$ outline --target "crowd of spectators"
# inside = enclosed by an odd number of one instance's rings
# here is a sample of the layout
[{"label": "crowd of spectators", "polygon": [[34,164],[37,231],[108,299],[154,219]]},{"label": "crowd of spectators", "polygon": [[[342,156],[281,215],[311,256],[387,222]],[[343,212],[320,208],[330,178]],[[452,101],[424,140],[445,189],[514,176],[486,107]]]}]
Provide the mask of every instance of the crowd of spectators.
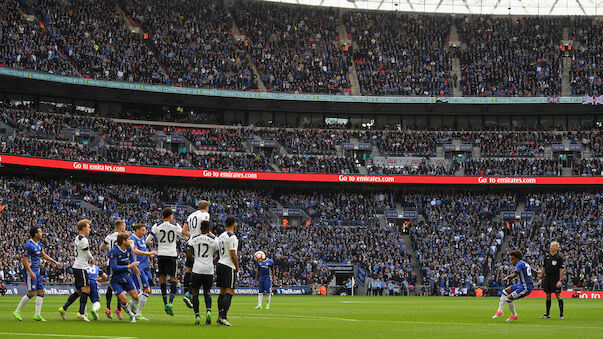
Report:
[{"label": "crowd of spectators", "polygon": [[603,159],[597,158],[591,159],[578,159],[574,160],[571,166],[573,175],[584,176],[603,176]]},{"label": "crowd of spectators", "polygon": [[312,224],[323,226],[333,225],[346,226],[367,226],[374,227],[378,226],[378,221],[377,214],[381,214],[387,209],[392,209],[396,206],[393,196],[385,193],[373,194],[331,192],[315,193],[295,194],[282,194],[278,199],[282,206],[288,208],[297,208],[305,210],[311,218]]},{"label": "crowd of spectators", "polygon": [[243,143],[248,141],[252,136],[250,129],[238,128],[214,128],[210,129],[202,128],[178,128],[164,127],[163,130],[167,134],[175,134],[183,136],[193,144],[198,150],[207,151],[245,152]]},{"label": "crowd of spectators", "polygon": [[452,95],[453,78],[451,74],[451,54],[447,46],[451,23],[451,17],[392,13],[363,11],[348,11],[343,17],[351,39],[358,47],[354,51],[354,62],[362,95],[445,96]]},{"label": "crowd of spectators", "polygon": [[[20,177],[2,177],[0,184],[0,204],[6,207],[0,212],[0,221],[9,228],[4,230],[0,258],[0,270],[6,273],[6,281],[21,282],[22,263],[18,254],[28,238],[28,228],[33,225],[42,225],[45,236],[43,243],[44,250],[64,264],[64,270],[42,263],[42,271],[47,283],[70,283],[71,277],[68,271],[74,255],[64,245],[72,242],[77,233],[73,226],[80,218],[92,219],[91,250],[98,265],[105,266],[107,253],[99,248],[103,238],[112,231],[113,220],[125,219],[128,232],[134,223],[143,223],[149,226],[158,221],[160,210],[165,206],[195,205],[199,199],[211,200],[210,212],[214,232],[221,233],[226,216],[235,215],[239,221],[237,232],[240,242],[240,261],[239,286],[252,286],[256,284],[253,254],[258,249],[264,250],[275,262],[275,285],[309,285],[313,283],[326,284],[332,278],[326,263],[362,263],[370,268],[369,276],[379,276],[413,283],[416,279],[405,244],[397,230],[378,228],[372,220],[375,213],[383,213],[382,203],[392,203],[391,196],[354,193],[332,194],[312,198],[303,194],[287,193],[271,193],[266,190],[164,185],[136,185],[107,182],[93,182],[59,179],[35,179]],[[295,227],[279,227],[273,224],[269,207],[274,205],[271,194],[283,201],[310,200],[309,208],[314,221],[310,225]],[[176,208],[176,222],[182,224],[188,213]],[[349,213],[357,223],[356,227],[338,220]],[[99,210],[92,210],[83,208],[79,201],[85,201]],[[182,274],[184,254],[180,252],[179,268]],[[358,210],[353,214],[352,205]],[[152,260],[152,269],[157,268]]]},{"label": "crowd of spectators", "polygon": [[284,172],[291,173],[304,173],[308,172],[319,173],[358,174],[359,172],[358,166],[352,158],[331,156],[328,157],[314,156],[309,155],[303,156],[292,155],[294,156],[289,156],[277,157],[275,161],[276,165]]},{"label": "crowd of spectators", "polygon": [[560,161],[549,159],[472,159],[464,162],[464,175],[469,176],[558,176],[562,175],[562,165]]},{"label": "crowd of spectators", "polygon": [[252,1],[243,1],[235,4],[231,9],[240,30],[245,36],[252,62],[257,68],[268,91],[275,92],[340,94],[349,94],[351,85],[348,73],[351,63],[351,49],[340,44],[338,34],[339,14],[336,9],[320,7],[298,6]]},{"label": "crowd of spectators", "polygon": [[485,132],[480,135],[479,140],[479,144],[481,148],[481,155],[487,157],[533,157],[542,156],[544,153],[545,144],[549,145],[553,143],[549,138],[558,138],[558,135],[544,132],[505,132],[495,131],[493,132]]},{"label": "crowd of spectators", "polygon": [[409,204],[415,205],[418,212],[423,215],[424,221],[412,227],[411,236],[418,261],[419,267],[423,275],[423,283],[429,286],[429,290],[432,295],[443,295],[449,292],[451,288],[471,287],[483,285],[485,277],[492,267],[494,259],[501,246],[504,234],[501,226],[494,219],[504,209],[516,204],[516,197],[512,195],[477,193],[464,192],[452,194],[416,194],[405,198],[404,205]]},{"label": "crowd of spectators", "polygon": [[[578,192],[530,193],[526,198],[526,209],[534,211],[537,216],[530,220],[524,220],[513,225],[509,246],[523,251],[525,260],[536,269],[542,269],[544,257],[548,251],[548,246],[551,241],[557,241],[561,244],[560,253],[565,261],[565,278],[562,282],[564,290],[577,287],[593,290],[599,290],[603,288],[603,255],[601,251],[603,216],[601,209],[603,202],[603,197],[602,193]],[[502,278],[510,272],[509,258],[503,257],[501,262],[497,262],[491,285],[502,286]]]},{"label": "crowd of spectators", "polygon": [[[342,13],[332,8],[246,1],[236,1],[227,5],[222,0],[176,1],[46,0],[19,1],[9,0],[0,5],[0,66],[90,78],[221,89],[258,90],[258,80],[254,73],[254,64],[268,92],[351,94],[351,68],[355,67],[361,95],[451,96],[457,86],[465,96],[557,96],[561,94],[562,57],[566,55],[572,59],[570,72],[572,95],[601,95],[602,78],[600,29],[602,23],[594,18],[504,17],[469,15],[457,17],[355,10]],[[451,26],[456,26],[461,46],[449,46]],[[562,44],[563,29],[568,27],[573,49],[568,49]],[[459,57],[461,72],[460,80],[452,71],[452,59]]]},{"label": "crowd of spectators", "polygon": [[459,58],[461,69],[460,85],[464,95],[471,96],[557,96],[561,94],[562,55],[558,47],[561,42],[564,21],[557,18],[539,17],[510,18],[472,15],[454,19],[461,42],[467,46],[459,50]]},{"label": "crowd of spectators", "polygon": [[600,33],[603,29],[603,23],[599,20],[589,17],[577,17],[573,19],[570,34],[575,45],[571,51],[571,55],[572,61],[570,73],[572,90],[572,95],[583,95],[596,96],[603,95],[603,41]]},{"label": "crowd of spectators", "polygon": [[68,76],[75,76],[77,73],[62,52],[61,48],[36,17],[24,16],[18,1],[10,1],[3,1],[0,5],[0,67],[7,67],[49,73]]},{"label": "crowd of spectators", "polygon": [[366,131],[356,131],[355,136],[361,141],[370,143],[379,148],[382,155],[387,156],[420,157],[432,157],[436,155],[436,148],[438,144],[441,144],[448,140],[442,133],[436,132],[410,131],[394,131],[368,130]]},{"label": "crowd of spectators", "polygon": [[179,0],[173,1],[151,0],[119,1],[124,10],[134,23],[139,24],[149,35],[151,43],[161,65],[165,67],[169,77],[167,83],[179,86],[243,90],[257,89],[257,81],[247,60],[245,42],[234,39],[232,31],[233,20],[228,10],[223,6],[222,1],[193,1]]},{"label": "crowd of spectators", "polygon": [[144,43],[140,35],[132,33],[126,26],[123,17],[116,7],[114,2],[109,0],[100,0],[96,1],[80,0],[67,1],[61,0],[34,0],[29,9],[44,22],[48,32],[65,50],[66,55],[76,64],[81,75],[87,78],[153,83],[164,83],[165,76],[151,49]]},{"label": "crowd of spectators", "polygon": [[279,128],[275,129],[265,128],[255,129],[255,134],[264,140],[274,140],[278,142],[287,149],[288,153],[296,154],[319,155],[336,155],[336,146],[350,141],[351,133],[347,131],[337,130],[328,130],[309,128],[311,129],[285,129]]},{"label": "crowd of spectators", "polygon": [[373,174],[381,174],[412,175],[455,175],[460,167],[460,162],[455,161],[433,164],[423,159],[417,164],[412,164],[399,166],[379,165],[371,165],[367,166],[368,173]]},{"label": "crowd of spectators", "polygon": [[[278,171],[293,173],[325,173],[348,174],[361,173],[361,168],[365,165],[369,174],[414,175],[455,175],[461,167],[467,175],[562,175],[562,167],[571,167],[574,175],[601,175],[599,158],[601,154],[602,136],[598,131],[483,131],[449,132],[406,130],[348,130],[305,128],[275,128],[244,126],[229,128],[213,126],[195,128],[164,126],[136,121],[127,122],[104,117],[97,117],[56,107],[49,112],[26,106],[14,107],[6,104],[0,108],[0,120],[16,132],[2,137],[0,150],[5,153],[60,159],[125,164],[229,170]],[[582,144],[594,157],[572,162],[543,159],[545,147],[562,142]],[[451,143],[455,139],[481,148],[482,158],[468,159],[453,156],[452,160],[431,160],[439,146]],[[376,165],[375,156],[377,148],[384,157],[425,157],[420,160],[413,160],[407,165]],[[347,152],[346,156],[337,156],[337,147],[353,141],[357,144],[367,142],[369,149],[361,155]],[[247,149],[246,144],[254,139],[279,142],[274,149]],[[191,146],[183,141],[166,140],[164,135],[185,137]],[[284,147],[288,154],[282,154],[278,144]]]}]

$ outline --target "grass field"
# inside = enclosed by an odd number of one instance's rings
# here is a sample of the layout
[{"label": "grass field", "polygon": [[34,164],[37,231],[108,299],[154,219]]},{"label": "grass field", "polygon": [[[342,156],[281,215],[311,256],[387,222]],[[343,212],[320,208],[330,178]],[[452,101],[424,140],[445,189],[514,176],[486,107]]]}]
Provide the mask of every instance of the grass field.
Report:
[{"label": "grass field", "polygon": [[233,326],[229,328],[215,325],[217,300],[214,296],[214,322],[211,326],[203,325],[193,325],[193,313],[178,298],[175,302],[175,317],[164,314],[160,296],[152,296],[146,306],[144,314],[150,321],[130,324],[126,321],[108,320],[103,314],[100,321],[85,323],[74,318],[78,303],[73,305],[67,321],[62,321],[56,310],[67,297],[45,297],[42,315],[48,320],[45,324],[32,321],[34,303],[32,299],[22,312],[23,322],[16,321],[11,315],[20,297],[0,297],[0,338],[164,338],[194,338],[202,336],[208,338],[368,338],[372,339],[388,337],[423,338],[477,338],[488,337],[511,338],[603,338],[603,301],[594,299],[566,299],[565,304],[566,315],[564,320],[557,319],[558,311],[556,301],[552,307],[553,318],[547,320],[539,319],[544,307],[544,299],[523,299],[516,302],[519,319],[513,323],[505,323],[509,311],[505,308],[505,318],[491,319],[499,300],[495,298],[404,297],[274,296],[270,310],[253,310],[258,298],[254,296],[234,296],[229,318]]}]

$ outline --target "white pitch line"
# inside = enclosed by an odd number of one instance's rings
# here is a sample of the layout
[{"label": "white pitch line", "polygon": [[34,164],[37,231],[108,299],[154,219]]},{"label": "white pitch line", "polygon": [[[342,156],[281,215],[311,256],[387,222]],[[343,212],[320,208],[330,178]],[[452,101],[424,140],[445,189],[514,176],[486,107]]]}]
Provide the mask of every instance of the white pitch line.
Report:
[{"label": "white pitch line", "polygon": [[[255,319],[278,318],[292,320],[302,318],[314,320],[337,320],[341,321],[364,322],[390,323],[411,324],[440,325],[452,325],[465,326],[469,325],[486,326],[505,326],[507,323],[490,323],[492,324],[479,323],[443,322],[413,321],[389,320],[367,319],[356,319],[332,317],[323,317],[287,314],[265,314],[261,316],[255,316],[251,315],[239,316],[233,315],[232,318],[246,318]],[[569,328],[584,328],[603,329],[603,327],[597,326],[568,326],[564,325],[558,326],[553,326],[549,323],[541,325],[531,324],[524,324],[516,323],[512,326],[536,327],[540,328],[544,326],[548,327]]]},{"label": "white pitch line", "polygon": [[6,332],[0,332],[0,335],[23,336],[28,336],[37,337],[41,336],[44,337],[56,337],[79,338],[98,338],[119,339],[138,339],[135,337],[109,336],[101,336],[81,335],[59,334],[34,333],[28,333]]}]

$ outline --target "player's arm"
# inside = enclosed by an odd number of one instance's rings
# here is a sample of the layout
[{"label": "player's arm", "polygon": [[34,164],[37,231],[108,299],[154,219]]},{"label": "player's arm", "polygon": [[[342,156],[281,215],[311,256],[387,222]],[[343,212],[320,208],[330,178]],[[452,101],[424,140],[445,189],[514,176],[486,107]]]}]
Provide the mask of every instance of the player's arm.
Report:
[{"label": "player's arm", "polygon": [[29,261],[29,254],[27,251],[26,253],[23,257],[22,261],[24,266],[28,272],[32,280],[36,280],[36,276],[35,275],[31,269]]},{"label": "player's arm", "polygon": [[177,232],[181,237],[185,239],[189,239],[190,237],[190,232],[187,228],[186,230],[179,225],[177,225]]},{"label": "player's arm", "polygon": [[130,250],[129,257],[130,263],[132,263],[136,262],[136,265],[131,266],[133,267],[128,266],[128,268],[131,268],[134,274],[139,275],[141,273],[137,266],[138,266],[139,261],[135,261],[134,253],[131,251]]},{"label": "player's arm", "polygon": [[61,268],[63,267],[62,264],[58,262],[49,256],[42,250],[41,252],[41,256],[43,259],[51,262],[58,267]]},{"label": "player's arm", "polygon": [[133,242],[131,242],[130,245],[131,250],[134,255],[142,255],[152,257],[156,255],[156,252],[154,251],[142,251],[137,248]]},{"label": "player's arm", "polygon": [[235,266],[235,270],[238,271],[239,271],[239,265],[237,256],[237,252],[236,249],[234,250],[230,250],[230,252],[231,258]]},{"label": "player's arm", "polygon": [[104,238],[103,240],[100,247],[101,250],[110,250],[109,245]]},{"label": "player's arm", "polygon": [[194,250],[190,243],[187,246],[186,253],[188,260],[193,261],[194,261]]},{"label": "player's arm", "polygon": [[513,273],[509,275],[504,278],[503,277],[503,281],[506,281],[511,280],[517,277],[518,275],[518,273],[517,272],[513,272]]},{"label": "player's arm", "polygon": [[156,224],[152,226],[150,231],[145,240],[145,242],[147,245],[152,243],[152,242],[155,237],[154,228],[156,225]]},{"label": "player's arm", "polygon": [[543,278],[545,274],[545,266],[543,266],[541,270],[539,275],[538,276],[538,281],[541,281]]},{"label": "player's arm", "polygon": [[562,283],[564,279],[565,268],[563,266],[559,271],[559,280],[556,285],[559,289],[560,287],[561,289]]},{"label": "player's arm", "polygon": [[82,247],[82,250],[85,254],[86,258],[88,262],[94,260],[94,259],[91,253],[90,254],[89,242],[87,238],[85,239],[85,243],[80,244],[80,247]]},{"label": "player's arm", "polygon": [[190,235],[189,225],[188,221],[185,221],[182,227],[182,234],[185,234],[185,232],[189,234]]},{"label": "player's arm", "polygon": [[535,269],[532,267],[530,267],[532,276],[535,277],[539,277],[541,272],[536,269]]},{"label": "player's arm", "polygon": [[138,266],[139,262],[132,262],[128,265],[118,265],[117,260],[117,258],[113,255],[111,255],[109,263],[111,268],[112,272],[118,273],[122,273],[127,272],[130,268]]}]

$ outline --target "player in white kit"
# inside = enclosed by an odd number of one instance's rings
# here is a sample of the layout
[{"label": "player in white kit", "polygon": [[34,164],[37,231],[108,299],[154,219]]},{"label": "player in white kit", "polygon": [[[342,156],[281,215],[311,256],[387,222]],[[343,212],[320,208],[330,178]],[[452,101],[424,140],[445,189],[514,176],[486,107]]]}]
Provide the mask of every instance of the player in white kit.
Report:
[{"label": "player in white kit", "polygon": [[201,320],[199,313],[199,289],[203,286],[203,293],[205,301],[206,311],[206,325],[211,324],[211,289],[213,281],[214,267],[214,257],[216,252],[218,252],[219,245],[215,237],[209,232],[210,226],[209,221],[203,221],[200,225],[200,230],[201,234],[194,236],[189,240],[187,250],[187,258],[191,259],[194,263],[192,270],[191,282],[192,294],[192,301],[196,319],[194,324],[200,324]]},{"label": "player in white kit", "polygon": [[[203,221],[210,221],[210,216],[208,212],[209,208],[209,202],[206,200],[201,200],[198,204],[198,210],[192,213],[187,219],[183,226],[183,232],[189,231],[191,240],[195,236],[200,234],[200,226]],[[188,308],[194,308],[191,299],[191,275],[193,264],[192,259],[187,256],[185,265],[186,269],[183,285],[186,291],[183,300]]]},{"label": "player in white kit", "polygon": [[232,326],[227,319],[227,313],[229,309],[234,292],[236,277],[239,267],[238,259],[237,255],[238,251],[238,239],[234,233],[237,223],[234,216],[230,216],[226,218],[226,231],[220,235],[218,241],[220,258],[217,265],[217,285],[220,289],[220,294],[218,298],[219,316],[217,323],[221,325]]},{"label": "player in white kit", "polygon": [[[157,249],[158,269],[160,277],[160,285],[164,306],[165,313],[174,316],[172,303],[176,293],[178,280],[176,273],[177,269],[177,259],[178,255],[177,246],[178,237],[190,237],[190,232],[184,232],[181,226],[177,224],[173,224],[174,218],[174,214],[172,208],[164,208],[161,213],[163,219],[163,223],[154,225],[146,240],[147,244],[151,242],[154,238],[157,243]],[[167,276],[170,276],[171,287],[170,291],[169,302],[167,296]]]},{"label": "player in white kit", "polygon": [[[87,269],[89,265],[94,259],[90,252],[88,237],[91,229],[91,221],[87,219],[82,219],[77,224],[78,235],[76,237],[74,241],[74,249],[75,257],[72,269],[74,277],[74,284],[80,299],[80,306],[77,318],[84,321],[89,321],[86,315],[86,306],[90,290],[90,283]],[[67,302],[63,307],[58,310],[64,320],[65,318],[65,312],[69,302],[73,302],[70,297]]]}]

